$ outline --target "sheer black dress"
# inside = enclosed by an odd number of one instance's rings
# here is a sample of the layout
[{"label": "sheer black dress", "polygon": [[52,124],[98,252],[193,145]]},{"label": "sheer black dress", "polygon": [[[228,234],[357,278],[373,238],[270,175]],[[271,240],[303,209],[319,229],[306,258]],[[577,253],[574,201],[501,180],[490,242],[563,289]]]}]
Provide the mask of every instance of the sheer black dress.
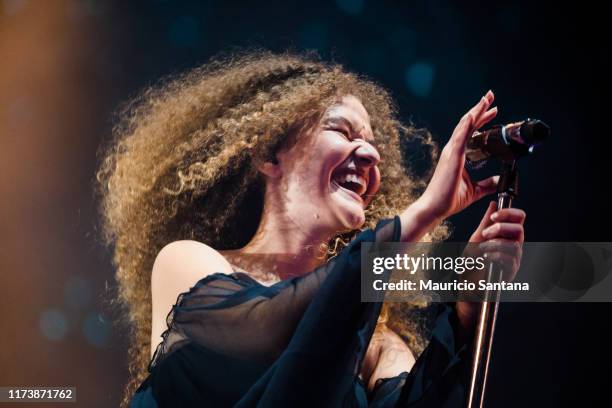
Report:
[{"label": "sheer black dress", "polygon": [[398,241],[400,236],[400,219],[396,218],[378,222],[377,228],[363,231],[339,255],[308,274],[281,281],[271,286],[264,286],[245,273],[214,274],[201,279],[187,292],[180,295],[168,318],[168,327],[149,367],[149,376],[141,385],[131,400],[131,407],[294,407],[463,407],[466,391],[467,344],[456,344],[455,333],[457,323],[454,308],[438,303],[431,341],[410,372],[404,372],[395,377],[379,380],[372,392],[368,392],[364,383],[358,374],[381,309],[381,303],[360,303],[360,247],[362,242]]}]

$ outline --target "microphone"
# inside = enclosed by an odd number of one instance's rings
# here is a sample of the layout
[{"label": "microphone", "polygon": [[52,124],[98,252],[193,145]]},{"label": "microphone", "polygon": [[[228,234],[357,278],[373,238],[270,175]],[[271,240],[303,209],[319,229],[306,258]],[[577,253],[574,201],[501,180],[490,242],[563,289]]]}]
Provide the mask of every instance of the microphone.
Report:
[{"label": "microphone", "polygon": [[467,145],[466,158],[468,163],[475,168],[481,167],[488,158],[494,157],[503,162],[510,163],[523,156],[528,155],[533,153],[536,147],[549,137],[550,133],[550,127],[540,120],[529,118],[523,121],[502,125],[498,125],[487,130],[476,132],[469,139]]}]

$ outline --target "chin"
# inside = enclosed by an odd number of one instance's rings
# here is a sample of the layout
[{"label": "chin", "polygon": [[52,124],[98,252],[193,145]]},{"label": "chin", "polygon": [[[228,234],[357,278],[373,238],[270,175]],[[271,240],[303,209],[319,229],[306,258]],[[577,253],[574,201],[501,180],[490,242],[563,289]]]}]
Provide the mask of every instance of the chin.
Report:
[{"label": "chin", "polygon": [[351,230],[359,229],[360,228],[364,225],[365,221],[365,214],[363,210],[362,210],[357,213],[353,212],[349,214],[348,215],[347,219],[348,217],[347,227]]},{"label": "chin", "polygon": [[365,193],[367,182],[362,180],[361,184],[350,180],[360,180],[364,179],[356,176],[348,179],[345,174],[346,181],[340,178],[340,181],[332,180],[330,190],[330,199],[331,211],[343,232],[349,231],[361,228],[365,222],[364,200],[361,194]]},{"label": "chin", "polygon": [[336,219],[339,221],[340,227],[343,232],[349,231],[361,228],[365,222],[365,214],[364,210],[361,206],[356,203],[344,203],[336,206],[340,208],[337,208],[335,212],[337,215]]}]

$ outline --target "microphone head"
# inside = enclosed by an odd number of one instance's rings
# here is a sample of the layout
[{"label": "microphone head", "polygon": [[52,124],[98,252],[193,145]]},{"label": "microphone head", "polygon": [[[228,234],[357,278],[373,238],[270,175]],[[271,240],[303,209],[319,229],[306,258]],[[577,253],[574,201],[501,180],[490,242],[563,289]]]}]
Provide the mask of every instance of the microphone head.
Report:
[{"label": "microphone head", "polygon": [[520,134],[526,145],[530,147],[537,145],[545,141],[550,135],[550,127],[542,121],[537,119],[528,119],[523,122],[520,128]]}]

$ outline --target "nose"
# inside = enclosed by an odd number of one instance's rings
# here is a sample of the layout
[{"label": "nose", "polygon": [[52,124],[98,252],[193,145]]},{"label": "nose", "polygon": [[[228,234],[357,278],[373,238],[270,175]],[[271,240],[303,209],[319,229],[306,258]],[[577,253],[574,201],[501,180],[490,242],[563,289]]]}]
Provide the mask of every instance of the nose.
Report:
[{"label": "nose", "polygon": [[380,155],[374,146],[369,143],[363,143],[355,150],[354,154],[357,162],[360,166],[368,168],[376,166],[380,161]]}]

